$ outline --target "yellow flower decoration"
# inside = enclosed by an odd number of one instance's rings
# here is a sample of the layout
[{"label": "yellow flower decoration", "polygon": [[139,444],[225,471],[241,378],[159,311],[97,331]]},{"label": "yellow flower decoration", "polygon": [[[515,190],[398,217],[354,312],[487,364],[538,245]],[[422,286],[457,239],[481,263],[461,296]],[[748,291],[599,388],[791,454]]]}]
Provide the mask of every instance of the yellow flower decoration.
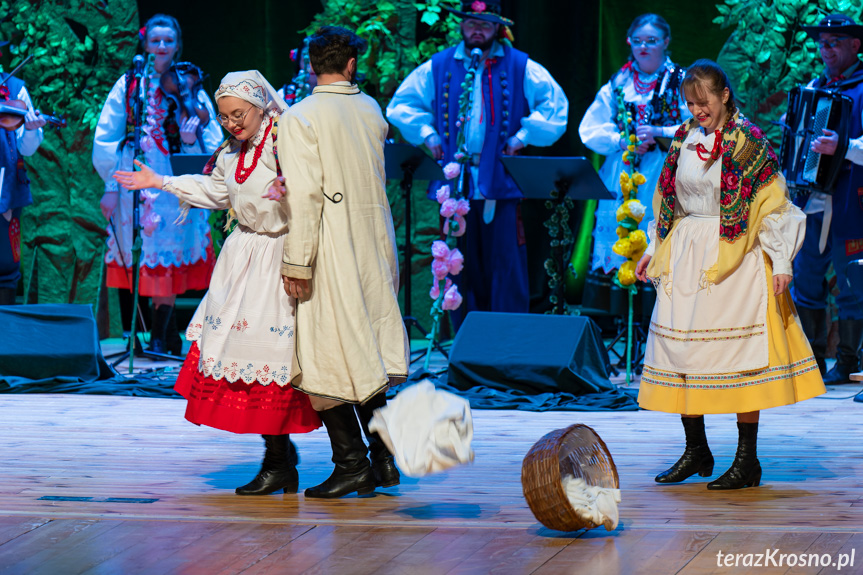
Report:
[{"label": "yellow flower decoration", "polygon": [[630,234],[628,229],[621,226],[618,226],[616,229],[617,237],[622,238],[626,237]]},{"label": "yellow flower decoration", "polygon": [[629,136],[629,141],[633,144],[635,144],[638,140],[636,135],[634,134],[633,134]]},{"label": "yellow flower decoration", "polygon": [[636,280],[635,272],[636,262],[630,260],[623,263],[618,272],[618,279],[621,284],[625,286],[633,285]]},{"label": "yellow flower decoration", "polygon": [[[643,230],[636,230],[631,232],[628,236],[628,238],[630,241],[633,252],[642,252],[646,249],[648,242],[646,234]],[[633,258],[636,259],[641,259],[639,258]]]},{"label": "yellow flower decoration", "polygon": [[624,237],[615,242],[612,248],[614,252],[624,257],[628,258],[632,249],[631,241],[628,237]]},{"label": "yellow flower decoration", "polygon": [[631,144],[627,146],[627,150],[631,152],[635,152],[636,146],[633,144]]},{"label": "yellow flower decoration", "polygon": [[634,184],[638,186],[643,185],[646,181],[646,179],[644,175],[639,172],[635,172],[632,177],[632,180]]},{"label": "yellow flower decoration", "polygon": [[[626,199],[618,208],[616,212],[616,217],[617,221],[621,221],[629,217],[639,223],[640,223],[644,217],[645,211],[644,205],[637,199]],[[625,188],[624,192],[628,191]]]}]

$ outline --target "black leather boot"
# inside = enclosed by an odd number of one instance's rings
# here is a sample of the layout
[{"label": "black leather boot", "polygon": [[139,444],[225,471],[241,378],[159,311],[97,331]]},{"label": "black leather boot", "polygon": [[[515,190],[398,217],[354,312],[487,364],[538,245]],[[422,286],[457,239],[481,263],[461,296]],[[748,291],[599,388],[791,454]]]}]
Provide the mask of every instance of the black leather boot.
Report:
[{"label": "black leather boot", "polygon": [[713,474],[714,460],[707,442],[703,416],[697,417],[681,417],[686,439],[686,446],[683,454],[673,466],[655,477],[656,483],[675,483],[683,481],[696,473],[703,477],[708,477]]},{"label": "black leather boot", "polygon": [[367,449],[362,439],[362,432],[352,405],[346,403],[318,413],[326,428],[330,438],[333,454],[332,458],[335,468],[330,477],[320,485],[306,489],[304,494],[308,498],[338,498],[356,492],[359,496],[374,493],[375,481],[367,456]]},{"label": "black leather boot", "polygon": [[738,446],[735,458],[730,468],[715,481],[708,483],[707,488],[711,490],[728,490],[759,486],[762,474],[762,469],[757,458],[757,439],[758,423],[745,423],[737,422],[739,434]]},{"label": "black leather boot", "polygon": [[400,474],[395,464],[393,456],[378,434],[370,431],[368,425],[372,418],[374,411],[386,405],[386,392],[382,391],[362,404],[355,407],[364,434],[368,442],[372,469],[375,479],[376,486],[383,487],[391,487],[400,484]]},{"label": "black leather boot", "polygon": [[860,370],[860,353],[863,342],[863,320],[845,320],[841,319],[838,321],[839,341],[837,352],[837,360],[835,365],[824,377],[824,384],[832,384],[855,383],[850,381],[850,374]]},{"label": "black leather boot", "polygon": [[0,288],[0,305],[12,305],[16,303],[17,290],[14,288]]},{"label": "black leather boot", "polygon": [[265,452],[261,468],[256,477],[249,483],[236,489],[236,495],[267,495],[282,490],[286,493],[298,493],[298,473],[296,467],[298,460],[296,448],[287,435],[263,435],[265,446]]},{"label": "black leather boot", "polygon": [[146,350],[158,353],[167,353],[166,336],[167,327],[173,310],[173,306],[162,305],[151,309],[150,342]]},{"label": "black leather boot", "polygon": [[811,347],[822,377],[827,373],[825,360],[828,336],[827,309],[815,309],[799,307],[797,309],[798,313],[804,333],[809,341]]}]

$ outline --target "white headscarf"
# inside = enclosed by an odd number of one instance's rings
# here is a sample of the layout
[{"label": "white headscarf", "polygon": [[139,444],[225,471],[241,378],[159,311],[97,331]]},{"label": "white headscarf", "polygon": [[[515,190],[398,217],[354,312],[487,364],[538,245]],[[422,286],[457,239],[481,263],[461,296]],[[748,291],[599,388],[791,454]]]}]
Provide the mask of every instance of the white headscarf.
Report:
[{"label": "white headscarf", "polygon": [[260,72],[255,70],[228,73],[222,80],[215,94],[216,101],[225,96],[231,96],[241,99],[269,112],[279,114],[287,110],[288,106],[284,100]]}]

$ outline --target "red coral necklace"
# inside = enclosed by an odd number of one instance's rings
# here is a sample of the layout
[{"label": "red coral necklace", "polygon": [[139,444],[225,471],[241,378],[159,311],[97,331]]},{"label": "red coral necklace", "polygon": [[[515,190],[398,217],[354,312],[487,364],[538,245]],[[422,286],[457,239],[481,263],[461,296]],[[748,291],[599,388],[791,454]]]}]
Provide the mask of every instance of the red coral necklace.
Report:
[{"label": "red coral necklace", "polygon": [[708,152],[703,143],[698,143],[696,146],[696,152],[699,158],[703,161],[714,160],[714,161],[718,159],[721,153],[721,149],[723,138],[722,132],[719,129],[714,132],[715,137],[712,151]]},{"label": "red coral necklace", "polygon": [[235,179],[237,183],[241,184],[245,182],[254,170],[259,160],[273,125],[273,120],[271,118],[261,141],[255,148],[252,163],[248,168],[244,167],[246,154],[249,140],[243,141],[235,173]]}]

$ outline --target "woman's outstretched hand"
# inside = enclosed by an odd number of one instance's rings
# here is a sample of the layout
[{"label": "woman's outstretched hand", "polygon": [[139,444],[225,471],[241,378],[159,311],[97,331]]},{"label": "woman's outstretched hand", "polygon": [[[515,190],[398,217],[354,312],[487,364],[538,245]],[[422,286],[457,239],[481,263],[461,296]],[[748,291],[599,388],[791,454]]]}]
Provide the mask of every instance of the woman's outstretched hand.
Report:
[{"label": "woman's outstretched hand", "polygon": [[646,270],[652,258],[651,256],[645,254],[639,261],[636,266],[635,274],[637,279],[643,282],[648,282],[650,281],[646,274]]},{"label": "woman's outstretched hand", "polygon": [[278,176],[273,182],[266,193],[261,196],[264,198],[275,201],[279,201],[286,195],[285,178],[282,176]]},{"label": "woman's outstretched hand", "polygon": [[136,159],[133,163],[140,168],[140,171],[116,171],[113,176],[116,181],[124,188],[132,190],[150,188],[161,189],[163,182],[163,176],[158,174],[149,167]]}]

